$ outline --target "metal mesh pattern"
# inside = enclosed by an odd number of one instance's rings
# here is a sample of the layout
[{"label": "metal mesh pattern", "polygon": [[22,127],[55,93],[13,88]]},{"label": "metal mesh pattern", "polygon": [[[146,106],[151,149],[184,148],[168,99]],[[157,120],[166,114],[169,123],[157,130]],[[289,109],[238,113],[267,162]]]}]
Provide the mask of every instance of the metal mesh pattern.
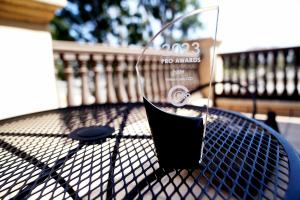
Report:
[{"label": "metal mesh pattern", "polygon": [[[0,122],[0,199],[7,199],[13,198],[18,199],[48,199],[52,198],[63,199],[93,199],[97,198],[106,199],[139,199],[143,197],[147,199],[166,199],[170,197],[174,199],[193,199],[197,198],[208,199],[283,199],[289,186],[289,165],[287,153],[277,139],[267,130],[255,123],[240,116],[216,109],[211,109],[205,144],[203,163],[198,170],[179,170],[167,171],[159,167],[145,112],[142,104],[120,104],[116,105],[104,105],[69,108],[28,115]],[[68,138],[68,134],[79,127],[106,125],[114,127],[115,131],[111,136],[101,143],[87,144]],[[201,112],[201,108],[191,107],[195,112]]]}]

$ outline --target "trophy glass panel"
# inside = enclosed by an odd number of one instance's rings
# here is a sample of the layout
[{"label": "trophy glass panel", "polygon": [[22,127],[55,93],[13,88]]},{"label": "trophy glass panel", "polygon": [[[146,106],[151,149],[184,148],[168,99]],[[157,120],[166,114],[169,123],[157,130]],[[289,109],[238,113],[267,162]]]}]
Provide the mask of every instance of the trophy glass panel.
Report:
[{"label": "trophy glass panel", "polygon": [[[193,11],[182,16],[165,25],[148,43],[139,57],[136,67],[139,85],[144,102],[151,131],[160,165],[167,168],[189,168],[197,166],[201,160],[204,143],[205,131],[208,113],[208,108],[211,104],[209,99],[211,95],[211,84],[214,65],[215,53],[215,46],[218,15],[218,7],[210,7]],[[206,79],[209,87],[204,90],[198,91],[197,88]],[[191,109],[190,105],[200,106],[202,109],[198,111]],[[196,24],[207,21],[201,28]]]}]

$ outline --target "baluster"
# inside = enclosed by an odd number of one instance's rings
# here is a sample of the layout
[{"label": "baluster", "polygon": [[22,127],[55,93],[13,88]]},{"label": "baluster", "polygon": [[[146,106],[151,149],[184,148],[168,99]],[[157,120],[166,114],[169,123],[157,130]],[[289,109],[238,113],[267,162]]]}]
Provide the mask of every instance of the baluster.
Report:
[{"label": "baluster", "polygon": [[174,72],[179,69],[179,66],[180,64],[171,63],[170,65],[171,67],[171,71],[169,72],[173,73],[173,75],[171,74],[173,77],[174,78],[175,78],[173,82],[172,81],[173,85],[171,86],[177,85],[181,85],[181,82],[178,76],[179,75]]},{"label": "baluster", "polygon": [[277,91],[279,96],[277,97],[282,98],[283,95],[284,97],[284,79],[283,81],[284,77],[284,72],[285,62],[284,53],[281,49],[279,52],[278,50],[277,61]]},{"label": "baluster", "polygon": [[170,68],[169,64],[163,64],[164,74],[165,85],[166,91],[165,95],[167,95],[167,94],[171,87],[170,78],[171,78],[170,75]]},{"label": "baluster", "polygon": [[190,77],[192,78],[192,81],[186,80],[184,82],[185,86],[190,90],[196,87],[196,83],[195,85],[196,79],[194,78],[196,78],[194,73],[193,73],[195,68],[193,67],[195,67],[194,64],[186,64],[188,65],[183,64],[182,70],[183,68],[185,72],[184,75],[185,78]]},{"label": "baluster", "polygon": [[258,79],[257,79],[259,75],[258,72],[259,57],[258,59],[259,55],[256,51],[254,54],[254,66],[253,64],[254,70],[254,83],[255,89],[254,87],[255,91],[255,95],[257,98],[259,94],[258,93]]},{"label": "baluster", "polygon": [[[246,81],[245,82],[246,77],[245,64],[245,54],[240,54],[239,64],[240,68],[239,66],[240,73],[239,84],[243,86],[244,86]],[[244,88],[239,86],[240,90],[239,89],[239,94],[242,98],[245,94],[246,93]]]},{"label": "baluster", "polygon": [[88,72],[87,63],[90,58],[91,57],[87,54],[80,54],[79,56],[78,54],[79,66],[79,72],[81,79],[81,92],[82,104],[85,105],[89,104],[89,100],[88,99],[89,95],[88,80]]},{"label": "baluster", "polygon": [[267,86],[267,82],[268,66],[268,53],[266,50],[265,53],[264,51],[262,55],[263,57],[263,64],[262,62],[264,72],[263,77],[263,81],[264,85],[263,87],[263,91],[262,95],[265,97],[268,97]]},{"label": "baluster", "polygon": [[[189,86],[193,89],[197,87],[198,87],[200,82],[198,69],[199,65],[197,64],[193,64],[191,67],[190,65],[189,76],[187,76],[192,78],[192,80],[187,81],[189,82],[191,86]],[[211,81],[213,82],[214,81],[214,77],[213,76]]]},{"label": "baluster", "polygon": [[128,63],[127,67],[128,87],[128,95],[131,103],[132,102],[136,102],[137,100],[137,90],[135,88],[135,84],[134,71],[134,59],[135,59],[133,55],[128,55],[127,58]]},{"label": "baluster", "polygon": [[[193,79],[187,81],[189,86],[189,89],[193,89],[199,86],[200,81],[199,79],[198,64],[192,64],[187,66],[188,70],[188,74],[187,77],[191,77]],[[212,80],[213,82],[213,79]]]},{"label": "baluster", "polygon": [[251,94],[249,93],[250,87],[249,75],[250,63],[250,55],[251,54],[247,53],[245,55],[245,60],[244,64],[245,70],[245,74],[246,88],[247,88],[246,92],[246,96],[248,96]]},{"label": "baluster", "polygon": [[[223,74],[223,81],[230,81],[229,74],[229,56],[227,55],[223,55],[223,61],[224,65]],[[227,96],[225,95],[229,94],[230,90],[229,92],[230,84],[228,83],[224,83],[223,86],[222,96]]]},{"label": "baluster", "polygon": [[153,99],[154,102],[158,102],[159,101],[159,97],[158,80],[158,68],[157,57],[153,56],[155,57],[152,57],[151,72],[152,89]]},{"label": "baluster", "polygon": [[257,64],[257,90],[259,95],[263,97],[264,91],[265,86],[263,78],[264,72],[264,56],[262,52],[257,52],[257,59],[256,57],[257,61],[256,60]]},{"label": "baluster", "polygon": [[[241,80],[240,76],[241,76],[240,64],[241,60],[241,55],[239,54],[238,53],[235,57],[235,66],[236,82],[239,84],[241,84]],[[237,89],[236,96],[240,96],[242,92],[241,93],[241,89],[240,85],[236,85]]]},{"label": "baluster", "polygon": [[[222,73],[222,81],[226,81],[226,59],[225,55],[221,55],[222,65],[223,66]],[[225,85],[223,82],[220,87],[221,88],[220,93],[219,97],[220,96],[224,96],[225,94]]]},{"label": "baluster", "polygon": [[192,81],[186,80],[185,79],[185,84],[188,89],[190,90],[194,88],[195,88],[195,82],[196,80],[194,74],[192,73],[194,70],[194,65],[192,64],[187,64],[189,65],[184,65],[183,68],[185,72],[184,75],[185,73],[185,78],[187,77],[191,77],[192,79]]},{"label": "baluster", "polygon": [[[230,58],[230,76],[231,74],[230,78],[231,82],[236,82],[235,77],[236,79],[236,59],[235,55],[231,55]],[[236,94],[236,86],[235,84],[231,84],[231,92],[232,96],[235,96]]]},{"label": "baluster", "polygon": [[288,94],[287,89],[287,74],[288,58],[288,51],[289,53],[288,49],[285,49],[283,52],[283,59],[284,57],[283,62],[284,60],[283,65],[283,86],[284,90],[283,88],[283,92],[282,94],[283,98],[287,98]]},{"label": "baluster", "polygon": [[271,95],[273,91],[272,92],[273,82],[272,68],[273,66],[273,55],[271,51],[269,51],[267,52],[266,63],[266,80],[267,78],[266,83],[266,94],[267,98],[272,98],[272,95]]},{"label": "baluster", "polygon": [[[100,89],[101,91],[101,87],[102,81],[100,80],[101,74],[102,76],[101,70],[99,66],[99,65],[103,65],[103,56],[100,54],[96,54],[98,55],[93,55],[93,68],[94,76],[95,94],[95,103],[100,104],[105,102],[105,100],[101,94]],[[102,88],[104,88],[103,86]]]},{"label": "baluster", "polygon": [[255,78],[256,74],[255,67],[255,57],[253,53],[249,53],[249,58],[248,69],[249,75],[248,73],[249,85],[249,91],[251,94],[255,94]]},{"label": "baluster", "polygon": [[106,88],[107,92],[107,99],[108,103],[116,103],[117,101],[117,99],[114,85],[113,76],[113,68],[112,64],[114,60],[114,55],[110,54],[108,54],[105,56],[106,64],[105,69],[107,84]]},{"label": "baluster", "polygon": [[144,74],[144,82],[145,92],[144,90],[146,97],[150,100],[152,100],[153,99],[151,89],[152,91],[151,85],[150,68],[150,58],[149,56],[145,56],[144,64],[143,68]]},{"label": "baluster", "polygon": [[118,64],[116,69],[117,77],[117,84],[118,84],[117,88],[118,98],[120,102],[128,102],[128,98],[127,93],[125,86],[124,77],[125,60],[125,56],[123,55],[118,55],[117,58]]},{"label": "baluster", "polygon": [[[228,70],[229,74],[228,75],[229,81],[232,82],[233,80],[233,69],[232,71],[233,67],[233,62],[232,55],[229,55],[228,62],[229,63],[228,66]],[[231,86],[233,86],[230,82],[229,87],[228,89],[229,91],[229,95],[232,96],[233,96],[233,87]]]},{"label": "baluster", "polygon": [[278,96],[277,87],[277,63],[278,51],[273,51],[273,60],[272,64],[273,62],[272,70],[273,76],[273,80],[274,88],[272,96],[274,96],[272,97]]},{"label": "baluster", "polygon": [[170,83],[170,87],[174,87],[172,86],[177,85],[177,81],[178,81],[176,78],[176,76],[174,72],[175,68],[176,69],[174,64],[171,63],[166,65],[170,66],[169,67],[169,77],[173,80],[168,83]]},{"label": "baluster", "polygon": [[[184,80],[182,79],[183,75],[182,74],[178,74],[177,72],[176,77],[177,81],[177,85],[182,85],[186,87],[188,87],[184,84],[186,84]],[[175,63],[177,64],[174,64],[176,71],[180,70],[184,70],[184,74],[186,73],[185,69],[182,65],[184,64],[179,63]]]},{"label": "baluster", "polygon": [[[142,85],[141,83],[143,78],[142,77],[143,75],[141,71],[140,70],[139,74],[141,79],[140,81],[139,79],[136,75],[136,81],[135,85],[136,85],[137,96],[137,100],[140,102],[144,101],[143,100],[143,92],[145,88],[143,83]],[[141,62],[139,67],[140,69],[141,70],[143,71],[143,69],[144,71],[143,66]],[[138,56],[136,56],[134,57],[135,63],[136,63],[138,59]]]},{"label": "baluster", "polygon": [[295,55],[294,63],[295,61],[294,66],[294,82],[295,86],[294,89],[293,96],[295,99],[299,99],[299,94],[300,92],[298,92],[299,76],[298,71],[299,73],[300,59],[300,48],[298,48],[294,50],[294,57]]},{"label": "baluster", "polygon": [[[181,78],[184,76],[180,75],[177,75],[178,81],[178,85],[182,85],[186,87],[187,87],[186,82],[186,81]],[[185,70],[185,68],[181,65],[184,65],[179,63],[175,65],[177,65],[177,67],[176,68],[180,70]],[[189,64],[188,64],[186,65],[191,65]]]},{"label": "baluster", "polygon": [[295,70],[294,72],[295,66],[295,53],[294,49],[290,49],[288,50],[287,63],[286,69],[287,81],[287,86],[286,84],[288,97],[290,100],[292,96],[294,91],[295,86],[294,84]]},{"label": "baluster", "polygon": [[166,97],[166,90],[165,86],[164,73],[164,65],[160,62],[159,61],[158,68],[158,78],[159,92],[161,101],[165,101]]},{"label": "baluster", "polygon": [[67,82],[67,105],[69,106],[73,106],[74,104],[74,100],[73,96],[74,92],[73,90],[74,80],[73,74],[74,76],[74,72],[73,68],[72,63],[76,58],[74,54],[61,54],[61,59],[63,60],[64,66],[64,70],[65,78]]}]

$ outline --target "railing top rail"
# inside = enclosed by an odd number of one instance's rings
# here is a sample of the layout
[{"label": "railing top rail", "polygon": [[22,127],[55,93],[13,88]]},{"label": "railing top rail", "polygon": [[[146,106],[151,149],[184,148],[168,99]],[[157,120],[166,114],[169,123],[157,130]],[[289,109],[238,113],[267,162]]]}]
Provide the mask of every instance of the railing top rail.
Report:
[{"label": "railing top rail", "polygon": [[258,52],[260,53],[276,51],[283,51],[292,49],[297,50],[295,49],[299,50],[300,48],[300,46],[296,46],[292,47],[281,47],[275,48],[259,49],[247,50],[243,51],[231,52],[222,53],[218,53],[218,55],[223,56],[232,55],[245,54],[258,53]]},{"label": "railing top rail", "polygon": [[[66,41],[61,41],[53,40],[53,48],[54,52],[63,53],[79,53],[110,54],[117,54],[115,55],[121,54],[132,55],[136,56],[140,55],[143,49],[142,47],[138,47],[118,46],[113,46],[102,44],[95,44],[81,43]],[[146,51],[146,55],[157,56],[189,56],[187,55],[193,56],[193,53],[187,52],[183,54],[182,53],[178,53],[171,51],[153,49],[149,49]]]}]

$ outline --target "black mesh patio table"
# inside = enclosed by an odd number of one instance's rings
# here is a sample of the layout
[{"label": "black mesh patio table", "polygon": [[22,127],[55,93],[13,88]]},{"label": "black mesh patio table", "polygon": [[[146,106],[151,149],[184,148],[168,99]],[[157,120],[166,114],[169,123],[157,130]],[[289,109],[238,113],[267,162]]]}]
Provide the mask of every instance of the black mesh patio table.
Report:
[{"label": "black mesh patio table", "polygon": [[[204,155],[203,160],[199,168],[194,170],[182,169],[167,170],[160,168],[155,151],[143,104],[138,103],[128,104],[110,104],[74,107],[47,111],[8,119],[0,121],[0,199],[299,199],[300,195],[299,185],[300,181],[300,162],[297,154],[283,137],[271,129],[261,123],[233,112],[211,108],[205,141]],[[113,134],[99,140],[82,141],[69,136],[85,127],[97,128],[97,127],[112,127]],[[201,113],[203,108],[192,106],[188,106],[192,111]]]}]

